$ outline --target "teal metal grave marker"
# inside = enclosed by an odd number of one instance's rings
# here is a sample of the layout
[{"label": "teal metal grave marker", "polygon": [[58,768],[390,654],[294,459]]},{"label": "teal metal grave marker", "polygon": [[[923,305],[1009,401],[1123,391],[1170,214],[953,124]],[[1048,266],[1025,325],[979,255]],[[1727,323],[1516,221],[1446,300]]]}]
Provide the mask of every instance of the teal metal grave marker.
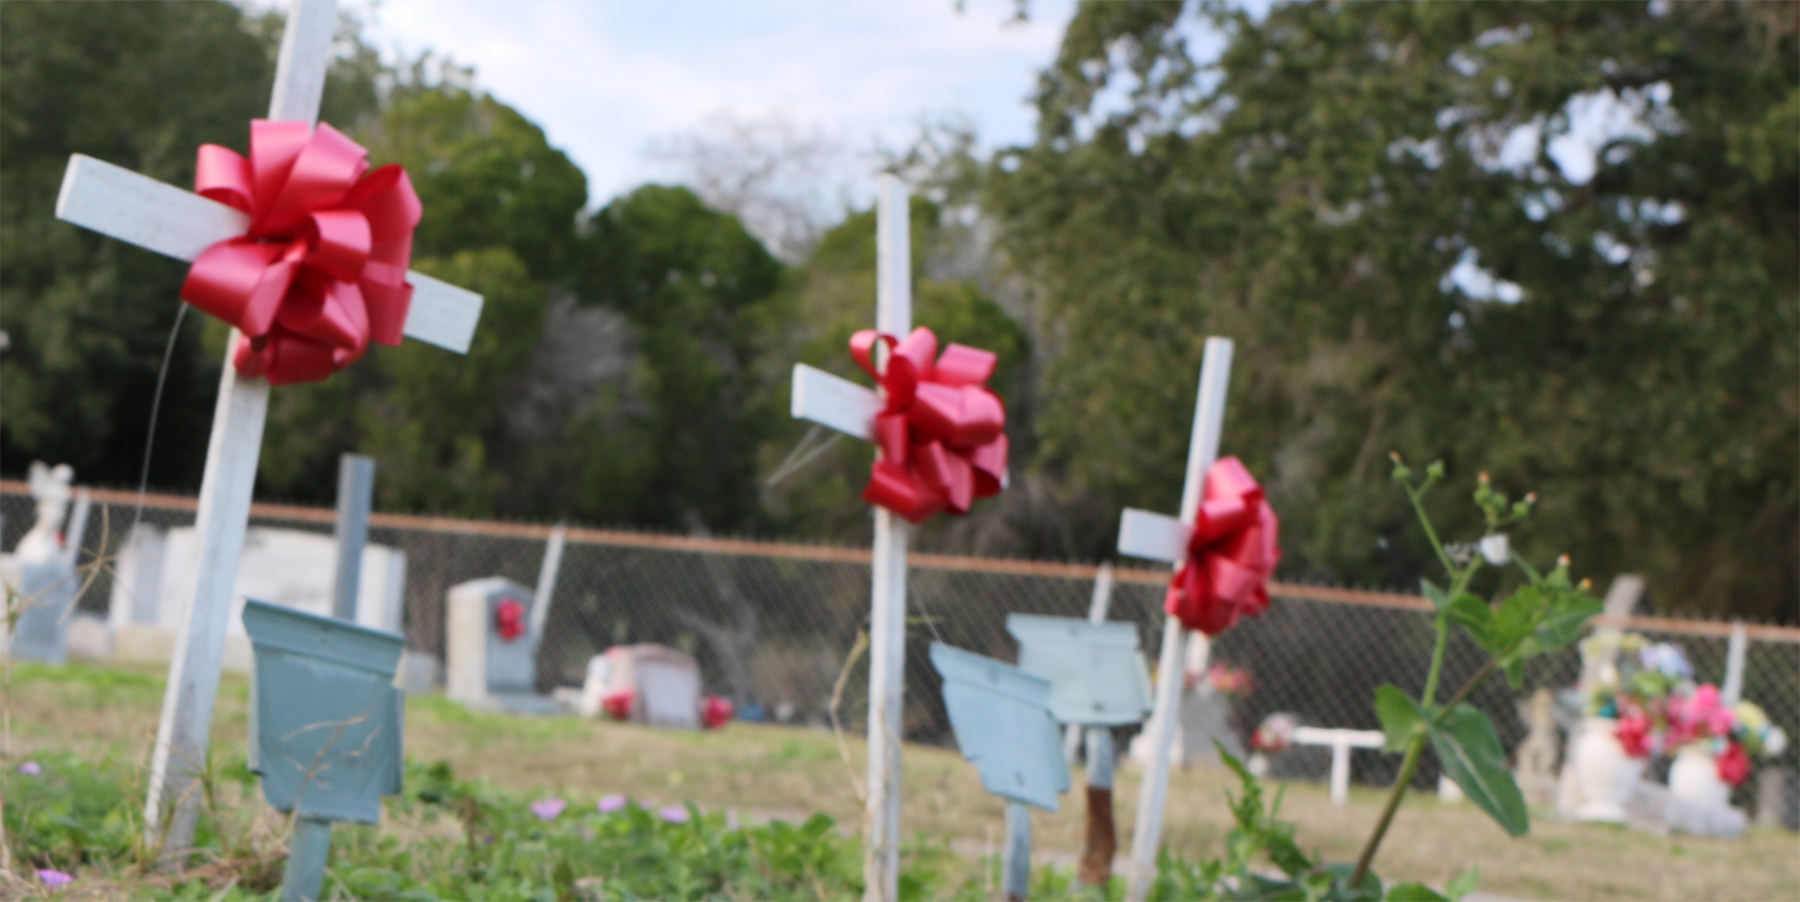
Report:
[{"label": "teal metal grave marker", "polygon": [[943,696],[961,752],[978,767],[984,787],[991,793],[1054,812],[1058,810],[1058,795],[1071,787],[1060,735],[1049,709],[1051,682],[1000,661],[935,642],[930,647],[930,658],[943,679]]},{"label": "teal metal grave marker", "polygon": [[402,636],[251,599],[246,602],[242,619],[255,654],[249,718],[249,768],[261,777],[264,796],[276,811],[296,814],[296,826],[280,896],[284,900],[317,898],[328,848],[331,821],[380,822],[380,796],[401,791],[403,693],[392,684],[403,646]]},{"label": "teal metal grave marker", "polygon": [[1106,886],[1110,881],[1111,867],[1117,843],[1112,796],[1115,755],[1111,727],[1140,722],[1152,708],[1152,691],[1145,662],[1138,646],[1138,628],[1130,623],[1021,614],[1008,615],[1007,630],[1020,642],[1020,669],[1051,681],[1050,711],[1057,720],[1082,727],[1087,751],[1087,801],[1086,838],[1077,879],[1086,886]]},{"label": "teal metal grave marker", "polygon": [[1071,787],[1060,733],[1049,710],[1051,681],[993,659],[936,642],[930,646],[930,658],[943,679],[943,697],[960,750],[978,769],[985,789],[1008,800],[1006,812],[1007,843],[1003,866],[1005,899],[1024,899],[1029,885],[1030,825],[1027,803],[1053,812],[1058,810],[1058,795]]},{"label": "teal metal grave marker", "polygon": [[1147,668],[1138,646],[1138,631],[1134,624],[1122,622],[1093,622],[1081,619],[1018,614],[1007,616],[1007,631],[1021,643],[1019,669],[1051,681],[1050,711],[1058,721],[1087,726],[1110,726],[1139,723],[1151,709],[1152,696]]}]

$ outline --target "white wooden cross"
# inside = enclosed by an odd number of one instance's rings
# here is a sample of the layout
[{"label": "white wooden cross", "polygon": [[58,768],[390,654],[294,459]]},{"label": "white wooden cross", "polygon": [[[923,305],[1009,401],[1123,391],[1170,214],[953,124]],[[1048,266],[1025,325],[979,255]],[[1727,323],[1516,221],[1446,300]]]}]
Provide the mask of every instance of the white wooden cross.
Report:
[{"label": "white wooden cross", "polygon": [[1303,726],[1297,728],[1292,740],[1293,744],[1325,746],[1332,749],[1332,761],[1329,782],[1330,799],[1334,804],[1343,805],[1347,800],[1349,777],[1350,753],[1353,748],[1380,749],[1384,744],[1384,735],[1381,731],[1309,727]]},{"label": "white wooden cross", "polygon": [[[897,898],[900,836],[902,696],[904,684],[907,521],[885,508],[876,506],[873,550],[868,733],[868,785],[864,849],[865,901],[888,902]],[[907,192],[896,176],[884,175],[880,180],[877,213],[877,331],[903,337],[911,332],[910,241]],[[873,421],[882,408],[882,398],[872,390],[804,364],[796,364],[793,377],[792,414],[872,443]]]},{"label": "white wooden cross", "polygon": [[[190,847],[199,810],[195,777],[204,766],[236,573],[245,535],[269,399],[268,381],[239,375],[232,360],[239,336],[234,329],[227,347],[198,506],[196,582],[170,668],[146,801],[146,829],[154,849],[160,841],[165,861],[173,861]],[[74,154],[65,173],[55,212],[60,219],[189,262],[212,244],[244,234],[251,218],[238,210],[89,157]],[[316,123],[336,20],[336,0],[291,0],[274,78],[269,120]],[[482,306],[481,296],[410,271],[414,293],[404,331],[407,336],[465,354]]]},{"label": "white wooden cross", "polygon": [[[1233,346],[1229,338],[1209,337],[1205,344],[1179,518],[1128,508],[1122,512],[1118,549],[1122,554],[1180,565],[1185,558],[1188,537],[1202,503],[1205,476],[1218,454]],[[1149,769],[1142,784],[1128,868],[1127,899],[1139,902],[1146,898],[1154,875],[1168,785],[1171,753],[1183,681],[1184,646],[1188,632],[1177,617],[1168,614],[1160,653],[1153,709],[1146,726],[1151,752]],[[1200,646],[1198,666],[1204,671],[1208,639],[1199,633],[1193,638]]]}]

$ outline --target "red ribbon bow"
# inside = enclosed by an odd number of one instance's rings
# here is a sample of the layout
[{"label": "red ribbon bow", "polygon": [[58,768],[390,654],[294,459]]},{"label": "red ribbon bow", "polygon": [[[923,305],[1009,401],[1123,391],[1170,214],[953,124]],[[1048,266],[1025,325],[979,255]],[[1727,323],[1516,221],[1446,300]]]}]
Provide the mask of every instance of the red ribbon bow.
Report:
[{"label": "red ribbon bow", "polygon": [[[953,342],[938,355],[938,339],[929,328],[919,327],[904,340],[872,330],[859,331],[849,340],[852,356],[884,389],[886,405],[873,424],[879,454],[862,497],[918,524],[940,508],[960,515],[966,513],[973,499],[998,494],[1005,480],[1008,446],[1004,432],[1005,410],[1000,398],[983,384],[995,370],[997,355]],[[872,353],[876,343],[885,343],[889,350],[885,372],[877,372]]]},{"label": "red ribbon bow", "polygon": [[1190,629],[1216,635],[1233,625],[1240,616],[1256,616],[1270,604],[1266,586],[1282,554],[1277,544],[1278,518],[1264,500],[1264,492],[1237,457],[1227,457],[1217,461],[1206,473],[1202,504],[1188,542],[1187,557],[1174,575],[1165,599],[1165,609]]},{"label": "red ribbon bow", "polygon": [[243,336],[233,358],[237,370],[247,376],[266,376],[272,385],[320,381],[361,357],[371,339],[391,346],[400,342],[413,290],[406,280],[413,233],[423,208],[403,168],[393,164],[368,172],[367,150],[325,123],[252,121],[249,159],[211,143],[199,148],[195,182],[199,194],[251,214],[251,224],[246,234],[211,245],[193,262],[180,297],[239,329]]}]

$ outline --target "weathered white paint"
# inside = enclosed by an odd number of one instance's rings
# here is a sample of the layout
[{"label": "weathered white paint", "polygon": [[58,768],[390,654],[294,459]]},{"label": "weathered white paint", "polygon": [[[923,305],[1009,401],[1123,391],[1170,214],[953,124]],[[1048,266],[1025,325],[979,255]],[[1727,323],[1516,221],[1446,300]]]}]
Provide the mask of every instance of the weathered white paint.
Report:
[{"label": "weathered white paint", "polygon": [[[265,379],[240,377],[228,354],[224,364],[198,504],[194,591],[176,639],[152,761],[152,773],[146,797],[145,824],[152,848],[161,842],[165,864],[179,862],[191,846],[200,806],[197,776],[205,765],[238,564],[243,545],[268,406],[269,385]],[[234,328],[227,346],[234,347],[239,334]]]},{"label": "weathered white paint", "polygon": [[[1145,900],[1155,873],[1155,862],[1164,816],[1171,755],[1180,696],[1186,631],[1176,618],[1166,617],[1154,706],[1146,727],[1151,737],[1151,761],[1141,788],[1128,868],[1127,900]],[[1178,524],[1191,528],[1202,502],[1205,473],[1217,458],[1234,344],[1228,339],[1209,336],[1205,345]],[[1174,555],[1157,559],[1178,564],[1185,550],[1185,534]],[[1203,634],[1194,641],[1207,642]]]},{"label": "weathered white paint", "polygon": [[794,368],[791,411],[795,418],[812,421],[865,441],[873,441],[873,420],[883,405],[880,396],[866,387],[805,364],[796,364]]},{"label": "weathered white paint", "polygon": [[533,604],[529,621],[529,633],[534,649],[540,644],[558,580],[566,543],[566,526],[557,523],[548,539],[533,593]]},{"label": "weathered white paint", "polygon": [[1293,739],[1294,744],[1326,746],[1332,749],[1332,763],[1329,782],[1331,802],[1342,806],[1347,800],[1349,777],[1350,752],[1352,748],[1379,749],[1384,745],[1384,735],[1381,731],[1308,727],[1303,726],[1296,729]]},{"label": "weathered white paint", "polygon": [[1729,635],[1725,675],[1720,692],[1723,703],[1728,706],[1735,706],[1740,699],[1742,693],[1747,653],[1747,635],[1743,621],[1733,621]]},{"label": "weathered white paint", "polygon": [[[892,902],[898,898],[899,848],[901,837],[901,753],[905,650],[905,632],[908,522],[887,509],[876,507],[872,571],[871,655],[867,824],[865,834],[865,901]],[[911,265],[907,191],[897,178],[887,173],[880,179],[877,218],[877,328],[884,333],[903,337],[911,331]]]},{"label": "weathered white paint", "polygon": [[[76,154],[71,157],[58,198],[56,216],[62,220],[190,263],[212,244],[244,234],[250,218],[236,209],[92,157]],[[459,353],[467,353],[482,309],[482,296],[415,271],[406,276],[414,290],[404,330],[406,336]]]},{"label": "weathered white paint", "polygon": [[1122,510],[1118,549],[1122,555],[1166,562],[1176,562],[1183,558],[1190,529],[1177,518],[1134,508]]}]

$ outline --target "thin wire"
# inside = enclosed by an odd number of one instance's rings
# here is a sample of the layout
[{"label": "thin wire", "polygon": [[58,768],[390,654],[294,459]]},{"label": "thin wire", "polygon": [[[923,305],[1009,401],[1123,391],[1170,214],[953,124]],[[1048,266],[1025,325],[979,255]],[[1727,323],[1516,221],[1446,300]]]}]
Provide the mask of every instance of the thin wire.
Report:
[{"label": "thin wire", "polygon": [[174,348],[189,305],[184,302],[179,302],[178,312],[169,334],[154,390],[148,425],[137,496],[130,528],[127,532],[128,537],[135,531],[144,505],[155,434],[161,399]]},{"label": "thin wire", "polygon": [[766,481],[764,487],[771,487],[804,467],[821,454],[835,445],[842,433],[832,432],[814,447],[808,448],[822,432],[824,427],[817,425],[813,425]]}]

